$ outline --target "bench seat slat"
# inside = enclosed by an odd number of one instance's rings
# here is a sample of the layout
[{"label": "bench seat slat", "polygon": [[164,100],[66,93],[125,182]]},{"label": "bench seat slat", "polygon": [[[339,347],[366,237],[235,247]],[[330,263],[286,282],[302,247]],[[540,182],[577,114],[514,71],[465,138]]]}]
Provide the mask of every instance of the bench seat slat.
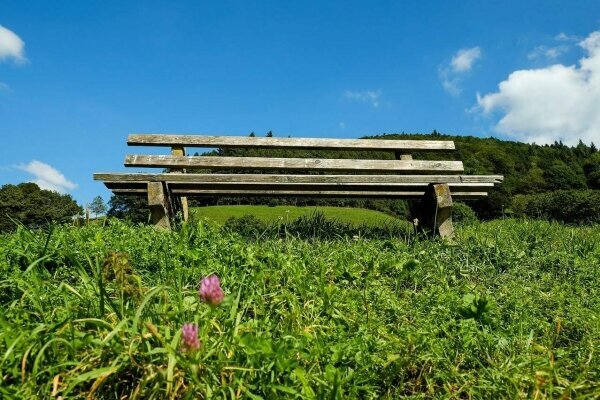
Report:
[{"label": "bench seat slat", "polygon": [[[303,191],[259,190],[214,190],[192,189],[174,189],[171,193],[182,196],[211,196],[234,197],[259,196],[280,197],[319,197],[342,198],[354,197],[373,198],[412,198],[417,199],[423,197],[425,190],[415,191],[327,191],[323,190],[319,191]],[[487,196],[487,192],[467,191],[452,192],[452,197],[458,199],[472,199],[481,198]],[[142,188],[137,188],[133,189],[113,189],[114,194],[122,194],[143,195],[147,193],[147,190]]]},{"label": "bench seat slat", "polygon": [[209,169],[231,169],[236,170],[247,169],[270,170],[310,170],[385,172],[435,173],[437,172],[458,173],[465,171],[461,161],[396,160],[332,159],[302,158],[235,157],[174,156],[168,155],[127,155],[124,163],[126,167],[182,168]]},{"label": "bench seat slat", "polygon": [[[412,183],[375,183],[371,182],[355,183],[275,183],[247,182],[242,181],[238,182],[166,182],[171,190],[200,189],[205,190],[209,189],[220,190],[278,190],[311,191],[315,190],[342,191],[399,191],[424,190],[428,186],[428,182]],[[449,187],[454,190],[487,191],[494,187],[494,183],[448,183]],[[119,181],[115,182],[106,180],[105,184],[108,189],[144,188],[148,183],[143,181],[127,182]]]},{"label": "bench seat slat", "polygon": [[[184,189],[180,191],[175,190],[174,193],[186,194],[227,196],[232,195],[243,196],[247,195],[258,196],[310,196],[339,197],[368,197],[372,196],[377,197],[414,197],[418,198],[422,197],[425,191],[351,191],[295,191],[265,190],[238,190],[234,191],[226,190],[220,190]],[[451,196],[477,196],[482,197],[487,196],[487,192],[453,192]]]},{"label": "bench seat slat", "polygon": [[456,149],[453,141],[413,140],[345,139],[321,138],[291,138],[227,136],[184,135],[174,134],[130,134],[127,143],[131,146],[174,146],[216,148],[261,148],[335,150],[408,151],[419,152],[442,151],[451,151]]},{"label": "bench seat slat", "polygon": [[332,175],[264,174],[201,174],[197,173],[183,174],[157,173],[94,173],[94,180],[101,181],[124,182],[152,182],[156,181],[171,182],[212,182],[216,183],[239,182],[284,183],[361,183],[365,182],[376,183],[501,183],[504,177],[500,175]]},{"label": "bench seat slat", "polygon": [[[225,190],[280,190],[309,191],[313,190],[344,191],[399,191],[424,190],[429,184],[425,182],[421,183],[373,183],[369,182],[365,183],[269,183],[250,183],[246,182],[232,183],[193,183],[191,184],[178,182],[176,183],[168,183],[168,186],[176,190],[181,189],[189,189],[193,188]],[[494,187],[494,183],[449,183],[450,189],[457,189],[475,191],[488,191]]]}]

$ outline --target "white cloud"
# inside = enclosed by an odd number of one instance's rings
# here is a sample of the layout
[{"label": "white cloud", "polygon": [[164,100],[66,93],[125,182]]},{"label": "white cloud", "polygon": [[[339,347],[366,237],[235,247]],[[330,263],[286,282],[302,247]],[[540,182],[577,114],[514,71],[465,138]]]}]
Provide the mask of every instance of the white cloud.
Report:
[{"label": "white cloud", "polygon": [[8,60],[12,60],[20,63],[27,61],[24,50],[25,45],[23,41],[20,37],[10,30],[0,25],[0,61]]},{"label": "white cloud", "polygon": [[481,51],[480,47],[472,47],[474,48],[463,49],[459,50],[452,59],[450,64],[454,73],[459,73],[470,71],[475,61],[481,58]]},{"label": "white cloud", "polygon": [[346,127],[346,126],[345,122],[341,121],[340,123],[339,121],[339,128],[341,129],[345,129]]},{"label": "white cloud", "polygon": [[65,193],[70,190],[76,189],[78,185],[68,179],[60,172],[51,166],[45,163],[35,160],[33,160],[25,165],[21,165],[16,167],[31,174],[34,178],[33,182],[43,189],[56,191],[60,193]]},{"label": "white cloud", "polygon": [[438,76],[444,89],[449,93],[455,96],[459,95],[462,91],[461,84],[464,78],[464,75],[472,69],[477,60],[481,59],[482,55],[480,47],[473,47],[458,50],[454,55],[448,64],[443,64],[438,67]]},{"label": "white cloud", "polygon": [[348,99],[364,102],[370,103],[375,108],[379,107],[380,103],[380,99],[382,95],[382,91],[380,89],[376,91],[351,91],[349,90],[345,91],[344,96]]},{"label": "white cloud", "polygon": [[542,68],[516,71],[510,74],[507,79],[501,82],[497,92],[476,97],[478,105],[485,114],[500,113],[501,117],[494,126],[496,131],[527,142],[550,143],[560,140],[567,144],[574,145],[580,139],[587,143],[591,142],[600,143],[600,112],[598,112],[600,103],[600,31],[596,31],[578,43],[587,53],[576,65],[567,65],[557,64]]}]

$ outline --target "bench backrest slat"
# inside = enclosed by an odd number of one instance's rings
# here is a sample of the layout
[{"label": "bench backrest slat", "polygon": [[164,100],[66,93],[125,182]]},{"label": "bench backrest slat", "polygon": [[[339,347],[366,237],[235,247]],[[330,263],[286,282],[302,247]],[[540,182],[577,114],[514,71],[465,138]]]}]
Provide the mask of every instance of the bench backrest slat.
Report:
[{"label": "bench backrest slat", "polygon": [[128,155],[125,159],[125,166],[130,167],[186,168],[203,169],[231,169],[244,170],[248,169],[269,170],[288,170],[339,171],[392,172],[433,173],[437,172],[454,173],[464,172],[463,163],[459,161],[394,160],[337,159],[291,158],[241,157],[213,157],[191,156],[147,155]]},{"label": "bench backrest slat", "polygon": [[454,141],[408,140],[349,139],[317,138],[285,138],[263,137],[220,136],[187,135],[165,134],[130,134],[127,143],[131,146],[173,146],[215,148],[268,148],[291,149],[340,150],[352,151],[356,150],[363,151],[425,152],[438,151],[450,151],[455,150]]}]

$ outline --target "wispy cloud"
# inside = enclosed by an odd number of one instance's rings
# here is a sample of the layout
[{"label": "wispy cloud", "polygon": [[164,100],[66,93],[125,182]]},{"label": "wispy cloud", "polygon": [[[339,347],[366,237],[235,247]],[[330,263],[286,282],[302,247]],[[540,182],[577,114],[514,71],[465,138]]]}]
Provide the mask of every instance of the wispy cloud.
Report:
[{"label": "wispy cloud", "polygon": [[0,26],[0,61],[4,61],[11,60],[18,63],[23,63],[27,61],[27,58],[25,56],[25,44],[21,38],[17,34],[1,25]]},{"label": "wispy cloud", "polygon": [[348,99],[357,101],[362,102],[369,103],[375,108],[380,107],[380,101],[382,94],[382,90],[380,89],[376,91],[365,90],[367,91],[356,91],[346,90],[343,95]]},{"label": "wispy cloud", "polygon": [[481,51],[480,47],[472,47],[474,48],[463,49],[459,50],[453,57],[450,64],[454,73],[460,73],[470,71],[475,62],[481,58]]},{"label": "wispy cloud", "polygon": [[459,95],[462,91],[461,84],[465,74],[471,70],[476,62],[482,58],[482,52],[480,47],[473,47],[458,50],[451,59],[449,63],[440,65],[438,68],[438,76],[443,87],[447,92],[455,96]]},{"label": "wispy cloud", "polygon": [[538,46],[528,53],[527,57],[531,60],[553,62],[561,56],[569,51],[576,43],[580,42],[584,38],[574,35],[569,35],[563,32],[561,32],[554,37],[554,42],[559,42],[551,44]]},{"label": "wispy cloud", "polygon": [[342,128],[342,130],[346,128],[346,126],[345,122],[341,121],[338,125],[341,130]]},{"label": "wispy cloud", "polygon": [[543,68],[513,71],[504,81],[499,83],[497,92],[477,97],[478,106],[483,113],[489,115],[499,115],[494,130],[527,142],[550,143],[560,140],[567,144],[574,145],[580,139],[587,143],[591,142],[600,143],[600,114],[597,109],[600,101],[600,30],[592,33],[578,44],[587,54],[579,60],[578,65],[564,65],[559,63]]},{"label": "wispy cloud", "polygon": [[27,164],[22,164],[16,167],[33,175],[33,182],[43,189],[56,191],[60,193],[65,193],[78,187],[77,184],[69,180],[58,170],[48,164],[35,160],[33,160]]},{"label": "wispy cloud", "polygon": [[528,59],[533,60],[546,60],[553,61],[565,53],[569,50],[569,46],[565,45],[562,45],[550,47],[541,45],[535,48],[527,55]]},{"label": "wispy cloud", "polygon": [[558,34],[553,38],[557,41],[568,42],[576,42],[581,41],[582,38],[578,36],[574,35],[569,35],[563,32],[562,32]]}]

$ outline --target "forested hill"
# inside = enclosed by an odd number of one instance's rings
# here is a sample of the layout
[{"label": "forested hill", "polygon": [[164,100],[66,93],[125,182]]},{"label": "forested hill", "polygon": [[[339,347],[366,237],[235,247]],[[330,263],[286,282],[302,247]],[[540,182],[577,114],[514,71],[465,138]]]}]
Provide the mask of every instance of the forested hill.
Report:
[{"label": "forested hill", "polygon": [[[581,142],[577,145],[572,147],[557,142],[551,145],[538,145],[488,138],[447,135],[435,132],[428,134],[386,134],[364,137],[372,139],[383,139],[454,140],[457,150],[446,154],[414,153],[415,159],[453,159],[463,161],[466,174],[501,174],[505,176],[505,182],[486,199],[471,203],[481,217],[493,217],[513,205],[514,196],[520,194],[532,194],[566,190],[600,189],[600,153],[594,144],[588,145]],[[313,150],[268,150],[246,149],[219,149],[208,154],[214,155],[255,156],[310,157],[346,158],[365,157],[380,159],[393,158],[393,154],[382,152],[361,153]],[[270,132],[266,136],[273,136]]]},{"label": "forested hill", "polygon": [[[581,142],[576,146],[570,147],[558,142],[551,145],[539,145],[488,138],[481,138],[470,136],[459,136],[445,135],[435,132],[431,134],[387,134],[369,137],[376,139],[398,139],[451,140],[455,142],[457,150],[447,156],[463,161],[466,173],[473,174],[501,174],[505,176],[504,188],[511,194],[526,194],[565,189],[600,189],[600,153],[594,144],[588,146]],[[437,156],[429,154],[430,159]],[[428,158],[423,153],[421,158]]]}]

